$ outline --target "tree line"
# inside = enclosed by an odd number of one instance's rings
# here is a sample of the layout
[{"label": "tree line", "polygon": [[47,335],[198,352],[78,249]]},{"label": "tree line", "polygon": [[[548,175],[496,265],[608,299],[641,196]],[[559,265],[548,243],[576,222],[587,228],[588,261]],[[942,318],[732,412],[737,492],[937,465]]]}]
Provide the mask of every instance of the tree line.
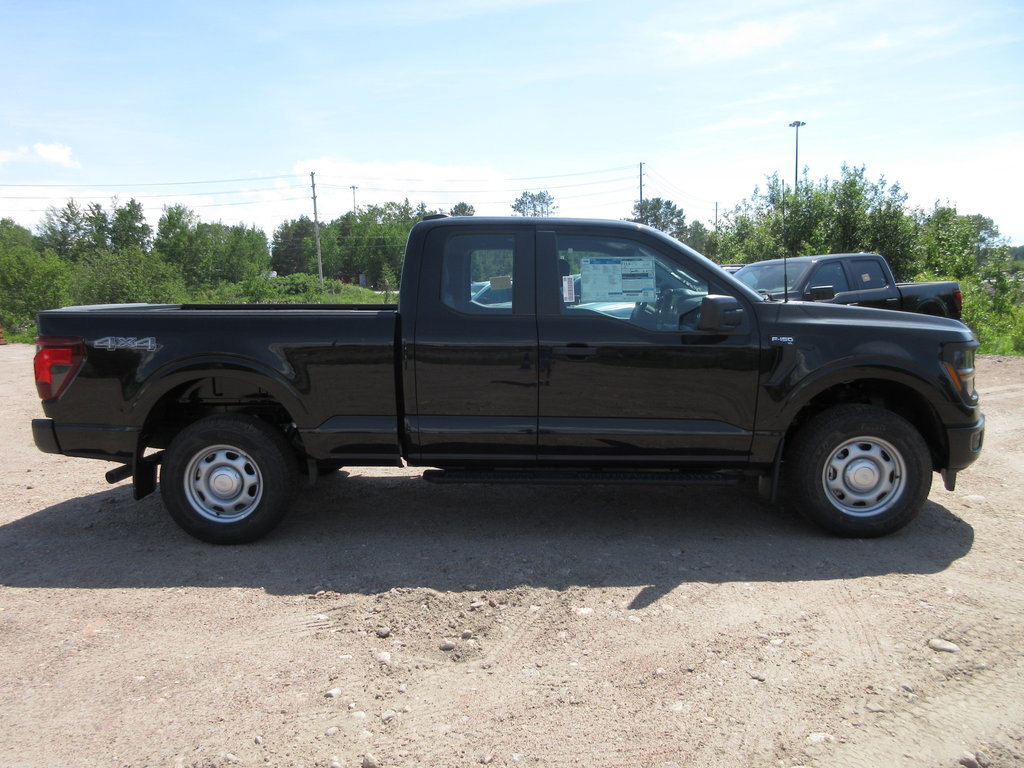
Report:
[{"label": "tree line", "polygon": [[888,184],[885,179],[869,180],[864,167],[843,167],[837,179],[810,180],[806,174],[795,189],[784,184],[777,175],[768,178],[764,189],[756,188],[753,195],[730,211],[715,230],[708,232],[700,250],[719,263],[744,263],[786,256],[852,252],[876,252],[886,257],[898,281],[958,280],[964,293],[964,320],[981,340],[983,352],[1024,355],[1024,284],[1021,280],[1021,264],[992,220],[980,214],[960,214],[954,206],[936,202],[929,211],[909,206],[908,197],[899,184]]},{"label": "tree line", "polygon": [[[82,205],[71,199],[63,208],[50,207],[34,233],[9,219],[0,219],[0,324],[8,334],[31,334],[38,310],[65,305],[136,302],[170,303],[365,302],[387,300],[398,290],[405,244],[409,230],[419,220],[438,211],[404,201],[362,207],[319,226],[319,259],[316,225],[307,215],[281,223],[268,238],[263,230],[242,224],[207,223],[182,204],[165,207],[154,231],[137,200]],[[900,185],[868,179],[864,168],[843,167],[838,179],[803,179],[794,190],[775,176],[713,224],[690,220],[671,200],[656,197],[636,202],[627,219],[649,225],[687,243],[720,264],[740,263],[805,254],[870,251],[885,255],[898,279],[959,279],[965,294],[965,320],[980,337],[985,351],[1024,355],[1024,313],[1017,267],[1021,249],[1011,249],[992,221],[981,215],[962,215],[953,206],[936,204],[929,211],[911,208]],[[556,200],[546,191],[524,191],[510,207],[514,215],[547,216],[557,213]],[[453,215],[474,215],[473,207],[462,201],[447,212]],[[376,292],[356,286],[361,282]]]}]

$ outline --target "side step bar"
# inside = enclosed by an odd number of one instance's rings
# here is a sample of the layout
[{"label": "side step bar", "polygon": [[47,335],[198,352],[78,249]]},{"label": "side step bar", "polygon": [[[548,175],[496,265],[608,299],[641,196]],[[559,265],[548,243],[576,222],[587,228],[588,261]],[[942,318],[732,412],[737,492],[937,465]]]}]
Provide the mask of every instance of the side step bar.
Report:
[{"label": "side step bar", "polygon": [[539,485],[606,484],[649,485],[660,484],[683,485],[739,485],[744,477],[743,472],[734,470],[699,472],[667,471],[632,471],[614,470],[609,471],[589,470],[452,470],[431,469],[423,471],[423,478],[430,482],[440,484],[474,483],[493,484]]}]

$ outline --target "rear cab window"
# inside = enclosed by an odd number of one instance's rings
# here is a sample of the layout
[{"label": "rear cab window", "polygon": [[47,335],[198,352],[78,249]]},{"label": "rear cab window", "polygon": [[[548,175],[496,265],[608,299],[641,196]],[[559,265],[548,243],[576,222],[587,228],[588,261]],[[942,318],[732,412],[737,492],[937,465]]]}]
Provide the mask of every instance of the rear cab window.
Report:
[{"label": "rear cab window", "polygon": [[513,278],[515,253],[515,237],[510,234],[468,234],[453,236],[446,241],[442,263],[442,304],[462,313],[483,315],[512,314],[514,298]]},{"label": "rear cab window", "polygon": [[851,263],[851,270],[853,277],[853,290],[881,289],[888,286],[888,281],[881,266],[875,259],[854,259]]}]

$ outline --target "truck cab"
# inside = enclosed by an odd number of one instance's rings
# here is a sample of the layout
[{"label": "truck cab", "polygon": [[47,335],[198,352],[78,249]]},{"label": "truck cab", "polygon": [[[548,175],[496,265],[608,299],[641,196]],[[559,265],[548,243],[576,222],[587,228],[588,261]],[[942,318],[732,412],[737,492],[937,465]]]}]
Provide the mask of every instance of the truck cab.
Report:
[{"label": "truck cab", "polygon": [[[505,463],[670,465],[678,461],[745,464],[752,442],[760,346],[751,304],[763,300],[744,286],[727,282],[713,264],[692,251],[685,265],[672,256],[681,245],[637,225],[601,229],[582,222],[480,219],[433,226],[411,235],[410,252],[424,254],[415,291],[402,293],[404,358],[413,362],[404,410],[409,415],[410,459],[437,467]],[[471,288],[479,280],[510,292],[510,300],[496,303],[478,301]]]}]

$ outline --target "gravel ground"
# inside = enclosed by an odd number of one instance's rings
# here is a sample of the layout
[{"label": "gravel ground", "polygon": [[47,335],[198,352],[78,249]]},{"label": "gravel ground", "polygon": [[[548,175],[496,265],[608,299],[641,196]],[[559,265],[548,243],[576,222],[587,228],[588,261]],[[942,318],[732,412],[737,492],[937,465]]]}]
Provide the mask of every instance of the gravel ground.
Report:
[{"label": "gravel ground", "polygon": [[822,535],[791,514],[762,505],[746,489],[431,486],[411,470],[361,468],[336,473],[297,495],[291,515],[271,536],[253,545],[217,548],[191,539],[170,522],[157,495],[134,503],[128,485],[107,486],[102,463],[40,454],[31,443],[30,419],[41,414],[31,378],[31,346],[0,346],[5,468],[0,482],[0,766],[342,766],[621,766],[946,768],[1024,766],[1024,505],[1020,503],[1024,418],[1024,359],[981,357],[978,382],[989,423],[985,453],[948,494],[937,479],[923,515],[905,530],[882,540],[839,540]]}]

